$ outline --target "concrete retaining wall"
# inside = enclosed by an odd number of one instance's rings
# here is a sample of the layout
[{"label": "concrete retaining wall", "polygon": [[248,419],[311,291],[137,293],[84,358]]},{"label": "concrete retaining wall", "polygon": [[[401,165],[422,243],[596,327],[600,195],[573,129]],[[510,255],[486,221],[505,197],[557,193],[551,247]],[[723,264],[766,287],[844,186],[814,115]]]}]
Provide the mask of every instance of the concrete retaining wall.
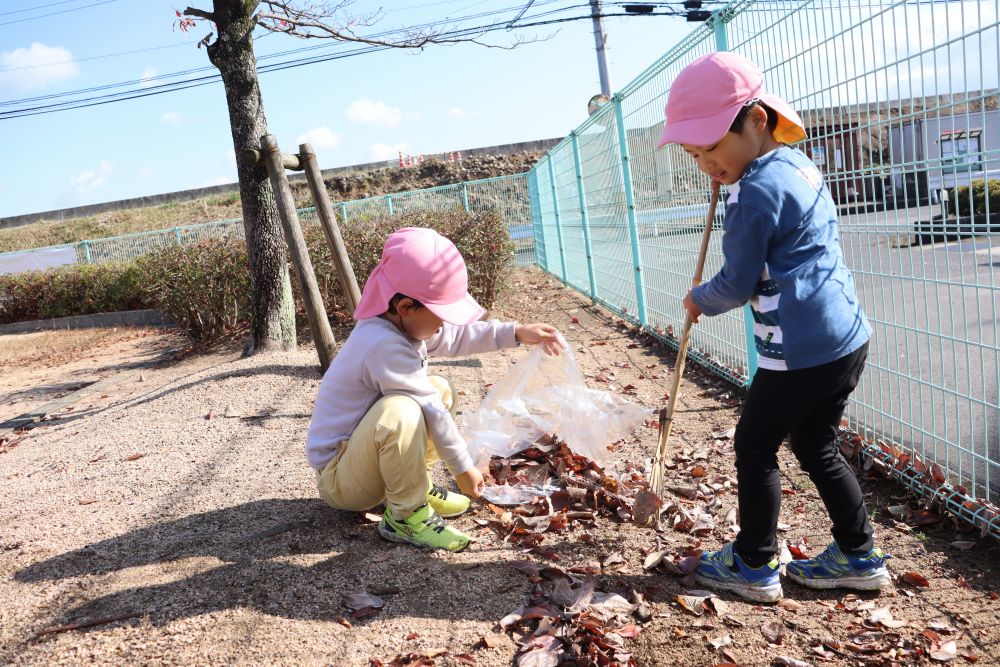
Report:
[{"label": "concrete retaining wall", "polygon": [[113,327],[120,326],[143,326],[172,327],[176,324],[168,317],[156,310],[150,310],[122,311],[22,322],[0,325],[0,335],[52,330]]},{"label": "concrete retaining wall", "polygon": [[[167,203],[187,201],[234,192],[238,192],[238,183],[227,184],[107,202],[102,203],[0,218],[0,229],[20,226],[41,220],[62,221],[110,211],[155,206]],[[547,139],[461,150],[463,156],[510,154],[532,151],[544,151],[555,145],[561,139]],[[389,160],[327,169],[321,171],[323,177],[398,166],[398,160]],[[305,178],[303,174],[296,173],[289,176],[290,180]]]}]

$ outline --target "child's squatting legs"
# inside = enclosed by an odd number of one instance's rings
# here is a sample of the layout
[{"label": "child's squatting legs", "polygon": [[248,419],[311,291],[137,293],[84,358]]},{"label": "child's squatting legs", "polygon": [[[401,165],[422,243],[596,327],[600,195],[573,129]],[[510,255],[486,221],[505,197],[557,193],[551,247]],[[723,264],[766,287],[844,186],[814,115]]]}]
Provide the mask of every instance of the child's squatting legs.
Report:
[{"label": "child's squatting legs", "polygon": [[[384,501],[392,520],[399,523],[419,513],[421,521],[434,519],[435,514],[428,505],[428,469],[438,458],[419,404],[408,396],[392,395],[382,397],[369,410],[337,455],[319,475],[317,484],[320,495],[327,503],[341,510],[362,511],[371,509]],[[434,530],[436,540],[443,543],[434,545],[452,549],[464,547],[469,539],[456,530],[447,527],[442,530]],[[441,396],[443,404],[454,415],[456,409],[453,388],[445,378],[431,375],[430,379]]]}]

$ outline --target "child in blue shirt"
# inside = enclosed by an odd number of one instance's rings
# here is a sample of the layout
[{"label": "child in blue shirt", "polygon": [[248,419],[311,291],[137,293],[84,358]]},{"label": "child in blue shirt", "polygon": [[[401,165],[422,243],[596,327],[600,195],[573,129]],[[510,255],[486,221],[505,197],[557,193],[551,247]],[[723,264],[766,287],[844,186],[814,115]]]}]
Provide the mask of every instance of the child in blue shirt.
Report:
[{"label": "child in blue shirt", "polygon": [[817,488],[831,518],[834,542],[815,558],[788,563],[785,574],[794,581],[813,588],[879,589],[889,583],[885,554],[873,545],[873,535],[860,485],[838,449],[837,435],[843,412],[864,368],[871,328],[859,304],[851,273],[844,264],[837,228],[835,205],[817,169],[803,153],[786,145],[806,138],[801,119],[785,101],[763,90],[763,75],[753,63],[734,53],[714,53],[694,61],[679,74],[670,91],[661,145],[679,143],[703,173],[729,188],[723,240],[724,267],[710,281],[691,290],[683,304],[694,322],[750,303],[759,368],[751,384],[734,437],[741,528],[735,541],[702,556],[695,578],[704,585],[729,590],[751,600],[769,602],[782,598],[777,555],[776,529],[781,496],[777,451],[786,436],[796,457]]}]

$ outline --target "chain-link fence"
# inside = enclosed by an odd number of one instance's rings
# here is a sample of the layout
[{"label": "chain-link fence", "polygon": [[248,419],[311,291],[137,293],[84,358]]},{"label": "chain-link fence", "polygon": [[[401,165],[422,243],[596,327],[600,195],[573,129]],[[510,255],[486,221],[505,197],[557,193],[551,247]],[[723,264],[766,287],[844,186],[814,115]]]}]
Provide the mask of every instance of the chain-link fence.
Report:
[{"label": "chain-link fence", "polygon": [[[909,485],[940,500],[958,514],[1000,537],[996,512],[981,501],[1000,501],[1000,341],[997,324],[1000,295],[1000,111],[998,107],[998,0],[954,2],[916,0],[764,2],[741,0],[732,2],[615,95],[613,99],[554,148],[528,173],[539,264],[568,284],[670,342],[683,325],[682,297],[689,290],[709,194],[709,182],[678,147],[656,150],[670,84],[685,64],[715,50],[733,50],[755,61],[765,73],[767,88],[792,103],[802,114],[810,138],[799,145],[823,173],[839,210],[841,243],[874,331],[868,368],[848,408],[849,425],[865,438],[867,454],[886,463]],[[756,366],[750,316],[740,310],[704,320],[693,330],[692,355],[732,381],[747,384]],[[710,277],[721,267],[720,236],[714,235],[705,274]]]},{"label": "chain-link fence", "polygon": [[[336,203],[334,207],[340,221],[415,210],[462,208],[468,211],[495,211],[507,225],[515,245],[514,259],[517,264],[534,264],[535,260],[527,175],[522,173],[370,198]],[[75,243],[0,254],[0,273],[13,273],[77,263],[100,263],[130,260],[166,246],[191,243],[208,238],[244,238],[242,219],[234,219],[83,241]],[[302,225],[319,223],[314,208],[298,210]]]}]

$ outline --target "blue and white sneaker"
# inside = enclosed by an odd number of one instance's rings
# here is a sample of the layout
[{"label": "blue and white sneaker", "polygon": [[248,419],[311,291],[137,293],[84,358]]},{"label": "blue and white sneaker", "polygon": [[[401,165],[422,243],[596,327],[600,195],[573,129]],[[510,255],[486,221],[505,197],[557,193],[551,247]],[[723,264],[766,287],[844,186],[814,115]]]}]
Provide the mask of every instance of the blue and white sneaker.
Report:
[{"label": "blue and white sneaker", "polygon": [[831,543],[822,553],[812,559],[792,561],[786,565],[786,574],[792,580],[807,587],[817,589],[846,588],[858,590],[877,590],[889,585],[892,581],[884,562],[891,556],[878,548],[873,548],[863,556],[857,557],[844,554],[836,543]]},{"label": "blue and white sneaker", "polygon": [[734,550],[734,544],[730,541],[719,551],[707,552],[702,555],[695,573],[697,582],[710,588],[726,590],[734,593],[746,599],[757,602],[776,602],[783,597],[779,574],[779,560],[775,558],[765,565],[755,568],[748,566]]}]

